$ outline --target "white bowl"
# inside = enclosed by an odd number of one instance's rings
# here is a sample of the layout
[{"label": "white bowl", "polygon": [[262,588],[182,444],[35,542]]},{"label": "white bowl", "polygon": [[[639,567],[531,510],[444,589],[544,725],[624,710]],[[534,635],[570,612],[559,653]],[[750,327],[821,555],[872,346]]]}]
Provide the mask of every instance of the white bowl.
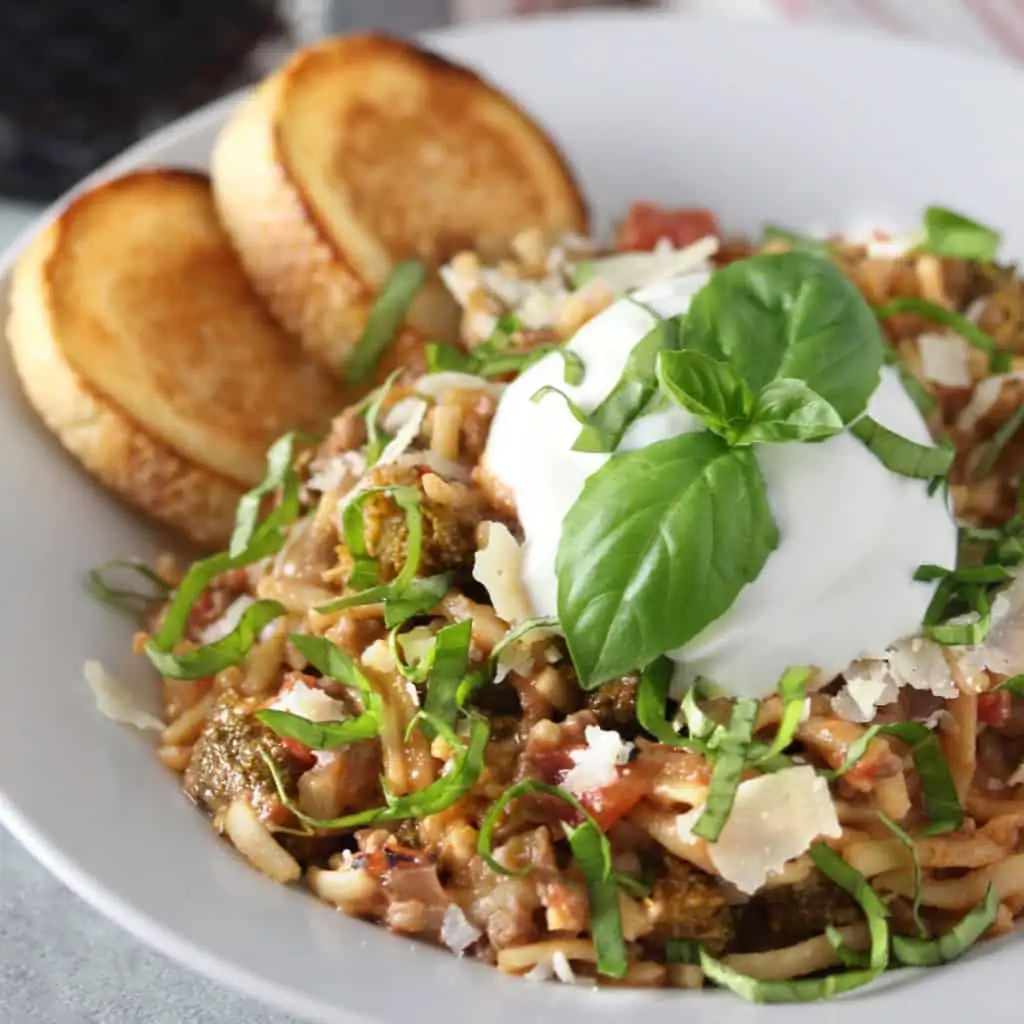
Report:
[{"label": "white bowl", "polygon": [[[175,782],[155,761],[148,739],[99,717],[82,677],[82,663],[94,657],[156,698],[147,666],[129,655],[130,626],[89,601],[81,584],[87,568],[111,556],[153,552],[155,532],[93,484],[43,429],[21,397],[9,361],[0,358],[0,434],[4,439],[0,536],[4,537],[0,629],[5,672],[0,692],[0,818],[40,860],[92,904],[144,940],[196,969],[280,1008],[318,1020],[470,1020],[581,1023],[637,1013],[649,1024],[682,1020],[737,1024],[756,1012],[724,995],[587,989],[525,983],[342,917],[298,891],[277,887],[245,866],[178,791]],[[756,230],[765,218],[794,226],[876,223],[913,227],[928,201],[948,204],[1004,228],[1010,253],[1024,253],[1024,128],[1014,112],[1024,109],[1024,76],[1006,66],[867,35],[694,23],[669,15],[602,15],[466,29],[437,35],[430,41],[450,55],[482,67],[545,121],[568,151],[604,224],[635,198],[708,206],[720,213],[727,228]],[[832,1005],[755,1011],[779,1019],[846,1023],[867,1017],[930,1014],[933,1020],[1017,1011],[1016,939],[943,970],[907,975]],[[153,163],[204,167],[217,129],[237,100],[231,97],[161,132],[104,169],[103,175]],[[24,238],[0,262],[0,319],[4,313],[8,277]]]}]

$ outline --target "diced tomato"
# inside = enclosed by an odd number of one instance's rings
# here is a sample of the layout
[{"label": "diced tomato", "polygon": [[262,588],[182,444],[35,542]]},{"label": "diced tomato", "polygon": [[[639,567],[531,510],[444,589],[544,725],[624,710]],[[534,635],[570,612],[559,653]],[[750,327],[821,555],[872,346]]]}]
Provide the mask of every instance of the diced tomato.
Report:
[{"label": "diced tomato", "polygon": [[1004,727],[1008,722],[1011,714],[1012,702],[1011,694],[1006,689],[982,694],[978,697],[977,710],[977,717],[979,723],[999,728]]},{"label": "diced tomato", "polygon": [[593,817],[601,830],[606,831],[613,825],[628,814],[650,790],[650,781],[640,773],[633,771],[627,767],[619,769],[619,777],[615,783],[586,792],[580,797],[580,801]]},{"label": "diced tomato", "polygon": [[311,749],[292,737],[282,737],[281,742],[282,746],[285,751],[303,770],[307,770],[313,767],[316,763],[316,758]]},{"label": "diced tomato", "polygon": [[716,218],[709,210],[698,208],[683,208],[671,210],[649,202],[635,202],[630,207],[618,231],[617,248],[621,251],[651,251],[661,239],[667,239],[677,248],[687,246],[709,235],[720,235],[720,230]]}]

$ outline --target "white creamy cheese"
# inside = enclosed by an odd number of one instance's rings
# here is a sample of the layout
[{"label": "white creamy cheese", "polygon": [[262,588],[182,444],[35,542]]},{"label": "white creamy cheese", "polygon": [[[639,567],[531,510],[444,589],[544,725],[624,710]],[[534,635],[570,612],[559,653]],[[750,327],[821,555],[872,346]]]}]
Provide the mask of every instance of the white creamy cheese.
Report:
[{"label": "white creamy cheese", "polygon": [[[672,657],[686,666],[680,685],[699,673],[734,693],[758,697],[771,690],[786,667],[807,663],[833,675],[862,655],[886,650],[895,639],[917,632],[934,587],[911,580],[916,567],[924,563],[955,564],[956,527],[941,495],[929,497],[925,483],[893,474],[860,442],[846,432],[819,444],[765,444],[756,449],[781,541],[756,580],[742,591],[730,609]],[[557,615],[557,581],[554,568],[563,518],[578,496],[587,477],[603,466],[608,455],[571,451],[580,427],[563,402],[552,396],[534,404],[530,398],[545,384],[563,389],[584,411],[592,410],[616,384],[631,350],[656,322],[640,302],[664,317],[684,312],[708,275],[695,274],[659,284],[618,303],[587,323],[568,345],[585,363],[586,375],[580,387],[565,385],[563,360],[553,355],[538,362],[508,387],[499,405],[484,458],[485,468],[513,494],[524,533],[523,580],[535,615]],[[886,368],[867,409],[872,418],[916,443],[931,444],[926,425],[892,369]],[[676,405],[668,405],[637,420],[626,433],[619,450],[633,451],[669,437],[703,428],[695,417]]]},{"label": "white creamy cheese", "polygon": [[578,797],[589,791],[612,785],[618,778],[618,767],[628,763],[634,745],[623,740],[617,731],[602,729],[596,726],[587,726],[584,733],[587,745],[570,753],[574,765],[566,774],[561,783],[564,788]]},{"label": "white creamy cheese", "polygon": [[[772,874],[780,872],[788,862],[806,852],[815,840],[822,837],[838,837],[842,832],[826,780],[810,766],[802,765],[744,781],[738,788],[734,805],[718,840],[707,844],[708,855],[721,876],[746,894],[755,893]],[[677,830],[683,841],[693,841],[692,828],[703,809],[696,808],[677,818]]]}]

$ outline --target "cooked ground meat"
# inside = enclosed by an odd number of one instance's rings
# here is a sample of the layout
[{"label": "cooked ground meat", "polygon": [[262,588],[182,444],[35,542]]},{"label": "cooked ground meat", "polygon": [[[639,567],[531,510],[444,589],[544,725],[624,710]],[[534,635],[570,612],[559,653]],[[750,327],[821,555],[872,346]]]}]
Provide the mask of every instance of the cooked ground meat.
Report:
[{"label": "cooked ground meat", "polygon": [[826,925],[840,926],[856,922],[863,916],[855,901],[842,889],[818,872],[814,872],[804,881],[794,885],[768,888],[737,909],[737,926],[736,949],[745,952],[759,951],[791,945],[823,932]]},{"label": "cooked ground meat", "polygon": [[586,707],[594,713],[601,728],[617,730],[622,734],[629,736],[638,732],[638,724],[636,714],[636,705],[638,686],[638,676],[628,675],[603,685],[587,696]]},{"label": "cooked ground meat", "polygon": [[[460,509],[434,502],[423,492],[420,475],[415,467],[386,466],[374,471],[372,478],[373,486],[400,486],[415,487],[420,491],[423,526],[423,538],[418,575],[426,576],[446,571],[471,568],[476,549],[476,529],[481,515],[474,509]],[[382,580],[390,580],[400,572],[406,561],[408,533],[405,514],[388,495],[378,495],[368,500],[364,507],[364,523],[365,539],[369,553],[379,560]]]},{"label": "cooked ground meat", "polygon": [[725,887],[720,881],[695,867],[674,858],[666,858],[664,875],[655,882],[651,896],[651,918],[655,925],[653,935],[657,940],[686,939],[698,941],[714,955],[719,955],[732,944],[734,937],[733,913],[728,901]]},{"label": "cooked ground meat", "polygon": [[250,703],[229,690],[221,698],[210,714],[203,732],[194,747],[192,757],[184,776],[184,790],[191,798],[214,814],[224,809],[237,797],[246,797],[260,816],[264,817],[279,805],[276,788],[270,772],[259,753],[261,746],[275,758],[289,784],[297,780],[299,770],[285,752],[280,740],[252,715]]}]

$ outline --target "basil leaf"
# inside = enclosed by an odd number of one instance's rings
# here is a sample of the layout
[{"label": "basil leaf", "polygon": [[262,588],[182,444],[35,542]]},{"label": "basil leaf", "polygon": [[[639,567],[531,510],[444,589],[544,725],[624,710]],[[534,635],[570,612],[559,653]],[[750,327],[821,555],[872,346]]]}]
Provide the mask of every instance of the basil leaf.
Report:
[{"label": "basil leaf", "polygon": [[356,742],[376,737],[380,730],[380,720],[374,712],[367,711],[358,716],[345,720],[322,722],[315,722],[292,713],[274,709],[264,709],[254,713],[255,717],[277,735],[295,740],[312,750],[334,750],[348,746]]},{"label": "basil leaf", "polygon": [[371,392],[366,401],[365,419],[367,431],[367,443],[365,453],[367,469],[376,464],[390,439],[388,435],[381,430],[379,422],[383,403],[392,389],[398,376],[403,372],[404,368],[400,367],[391,372],[380,387]]},{"label": "basil leaf", "polygon": [[758,702],[741,698],[734,703],[727,727],[715,733],[715,759],[704,808],[692,827],[692,833],[710,842],[718,840],[731,812],[747,760],[748,749],[753,737],[753,730],[758,711]]},{"label": "basil leaf", "polygon": [[[412,583],[419,567],[422,545],[422,513],[420,492],[416,487],[384,486],[364,490],[345,505],[342,515],[342,536],[344,544],[353,557],[359,580],[364,579],[364,572],[371,562],[365,539],[363,508],[367,500],[380,495],[389,496],[404,514],[407,534],[406,547],[406,559],[401,570],[393,580],[343,597],[317,608],[318,612],[327,613],[363,605],[401,598]],[[389,627],[398,624],[394,621],[388,622],[386,614],[386,623]]]},{"label": "basil leaf", "polygon": [[727,610],[745,585],[754,580],[779,541],[760,470],[750,450],[732,450],[714,435],[691,433],[662,441],[635,452],[618,453],[587,479],[581,494],[564,518],[556,563],[559,619],[582,687],[589,690],[686,643]]},{"label": "basil leaf", "polygon": [[345,371],[348,382],[354,384],[362,383],[372,374],[380,358],[403,323],[414,298],[425,281],[425,267],[419,260],[407,259],[397,264],[378,295],[368,315],[364,331],[348,358]]},{"label": "basil leaf", "polygon": [[894,935],[892,939],[893,955],[904,965],[920,967],[931,967],[950,962],[960,957],[981,938],[996,920],[999,906],[999,897],[994,885],[990,883],[982,901],[959,921],[950,932],[931,940]]},{"label": "basil leaf", "polygon": [[827,242],[804,235],[776,224],[766,224],[763,229],[762,239],[764,243],[779,242],[786,244],[791,251],[806,253],[822,259],[830,259],[833,255],[833,249]]},{"label": "basil leaf", "polygon": [[860,738],[849,746],[845,760],[838,770],[824,773],[829,778],[838,778],[854,767],[866,753],[872,740],[878,736],[893,736],[910,745],[913,763],[920,780],[925,809],[930,825],[924,835],[936,835],[958,830],[963,824],[963,813],[949,767],[936,736],[921,723],[904,722],[888,725],[871,725]]},{"label": "basil leaf", "polygon": [[1006,582],[1014,578],[1005,566],[994,564],[971,565],[955,570],[949,570],[933,564],[927,564],[919,567],[914,573],[913,580],[926,582],[948,578],[955,583],[968,584],[996,584]]},{"label": "basil leaf", "polygon": [[564,826],[568,841],[585,879],[591,916],[591,930],[597,955],[598,972],[614,977],[622,977],[626,970],[626,955],[618,903],[616,874],[612,867],[610,843],[589,813],[574,796],[562,788],[536,780],[527,779],[510,786],[488,810],[480,826],[477,849],[480,857],[492,870],[501,875],[520,877],[531,873],[530,867],[517,871],[508,868],[495,859],[493,852],[493,835],[498,822],[511,802],[529,793],[542,793],[562,800],[581,816],[583,823],[575,828]]},{"label": "basil leaf", "polygon": [[924,218],[925,238],[922,248],[933,254],[954,259],[994,262],[1001,240],[1001,234],[993,229],[970,219],[954,211],[934,206],[925,209]]},{"label": "basil leaf", "polygon": [[879,810],[878,817],[881,822],[906,848],[912,856],[914,865],[914,894],[912,902],[912,915],[919,937],[923,939],[927,937],[928,931],[920,912],[923,893],[923,870],[913,838],[897,823]]},{"label": "basil leaf", "polygon": [[242,661],[255,642],[261,630],[272,621],[286,613],[285,606],[275,601],[263,600],[254,603],[246,608],[235,628],[221,639],[189,651],[178,653],[162,649],[153,639],[146,643],[145,652],[150,661],[162,675],[177,679],[196,679],[215,674]]},{"label": "basil leaf", "polygon": [[888,429],[865,414],[850,427],[850,432],[868,448],[886,468],[900,475],[914,478],[927,479],[946,475],[955,457],[955,450],[951,445],[923,446],[915,443]]},{"label": "basil leaf", "polygon": [[355,690],[358,694],[366,711],[374,714],[379,721],[383,720],[384,708],[382,699],[367,677],[363,674],[351,657],[337,646],[325,638],[293,633],[289,638],[294,647],[326,678],[333,679]]},{"label": "basil leaf", "polygon": [[493,856],[493,836],[497,825],[510,803],[523,796],[532,793],[540,793],[557,798],[571,807],[586,821],[590,818],[589,814],[576,797],[563,788],[534,779],[526,779],[509,786],[491,806],[486,813],[481,823],[478,838],[477,850],[480,857],[492,871],[503,876],[520,877],[530,874],[532,870],[530,866],[518,871],[506,867]]},{"label": "basil leaf", "polygon": [[432,611],[444,597],[451,585],[452,574],[446,573],[413,580],[397,594],[386,595],[384,614],[386,626],[390,629],[400,626],[411,619]]},{"label": "basil leaf", "polygon": [[677,317],[659,321],[632,349],[619,379],[611,391],[587,417],[587,424],[579,434],[573,446],[574,451],[607,453],[615,451],[631,424],[643,414],[658,393],[657,367],[658,357],[663,350],[678,349],[681,318]]},{"label": "basil leaf", "polygon": [[459,710],[456,698],[458,686],[468,669],[472,623],[469,619],[446,626],[437,632],[431,652],[431,662],[423,708],[428,714],[454,728]]},{"label": "basil leaf", "polygon": [[989,692],[996,692],[1002,690],[1006,690],[1015,696],[1024,696],[1024,675],[1016,675],[1001,682],[991,689]]},{"label": "basil leaf", "polygon": [[802,381],[795,379],[778,379],[767,384],[758,397],[751,423],[734,438],[735,444],[771,443],[795,441],[807,442],[822,441],[843,431],[843,423],[835,409]]},{"label": "basil leaf", "polygon": [[[87,577],[87,590],[95,599],[108,606],[135,612],[141,612],[156,604],[166,601],[173,587],[148,565],[140,560],[130,559],[108,561],[90,570]],[[115,585],[107,581],[107,574],[124,572],[134,573],[147,583],[150,589],[141,591]]]},{"label": "basil leaf", "polygon": [[[290,432],[277,439],[267,452],[265,477],[241,498],[237,507],[235,524],[227,553],[233,558],[239,557],[247,550],[258,530],[263,535],[279,535],[282,544],[284,539],[284,529],[296,520],[300,510],[298,477],[293,468],[295,445],[300,436],[297,432]],[[282,492],[278,505],[259,523],[259,515],[263,500],[280,488]]]},{"label": "basil leaf", "polygon": [[765,981],[744,975],[712,957],[703,948],[700,953],[700,964],[707,978],[719,986],[727,988],[745,1000],[755,1003],[807,1002],[828,999],[869,983],[879,976],[888,966],[889,932],[886,907],[864,878],[844,862],[840,856],[820,842],[811,848],[810,855],[818,868],[857,900],[866,914],[871,940],[867,968],[838,972],[817,978],[804,978],[785,981]]},{"label": "basil leaf", "polygon": [[954,331],[971,345],[988,354],[992,372],[1004,372],[1010,369],[1010,354],[998,349],[995,339],[977,325],[962,315],[921,298],[911,297],[905,297],[892,300],[874,312],[880,321],[899,314],[908,313],[916,315],[947,327]]},{"label": "basil leaf", "polygon": [[755,394],[776,379],[799,379],[836,410],[843,423],[849,423],[862,413],[878,384],[884,351],[882,332],[870,306],[849,278],[831,262],[803,253],[763,254],[732,263],[716,272],[694,297],[682,328],[681,348],[694,350],[719,361],[731,363]]},{"label": "basil leaf", "polygon": [[793,742],[803,714],[806,695],[806,686],[813,673],[810,668],[794,667],[786,670],[778,684],[777,690],[783,702],[783,713],[773,741],[754,763],[760,765],[770,761],[779,755]]},{"label": "basil leaf", "polygon": [[279,797],[286,808],[300,821],[314,828],[335,831],[352,829],[378,823],[425,817],[446,810],[473,787],[484,767],[484,755],[489,736],[489,726],[485,719],[475,716],[470,719],[468,743],[457,740],[453,746],[455,753],[446,772],[424,789],[401,796],[395,796],[385,791],[386,806],[366,810],[332,819],[318,819],[305,814],[290,797],[279,767],[267,751],[260,748],[259,754],[272,776]]},{"label": "basil leaf", "polygon": [[975,647],[985,639],[992,624],[991,607],[988,602],[988,596],[982,587],[967,587],[961,592],[961,596],[975,614],[974,619],[961,623],[925,624],[925,635],[936,642],[950,646],[964,646]]},{"label": "basil leaf", "polygon": [[636,705],[637,718],[641,727],[661,743],[677,747],[702,751],[706,750],[706,745],[702,740],[692,737],[682,737],[668,719],[666,709],[670,686],[674,673],[674,667],[671,661],[664,657],[653,660],[640,674]]},{"label": "basil leaf", "polygon": [[716,360],[693,350],[661,351],[658,361],[658,376],[662,389],[678,404],[700,418],[708,429],[732,442],[748,423],[754,411],[754,394],[730,364]]},{"label": "basil leaf", "polygon": [[564,827],[574,857],[584,877],[591,919],[591,932],[596,954],[596,969],[599,974],[615,978],[623,978],[629,968],[618,900],[618,888],[613,874],[610,843],[591,819],[574,828]]},{"label": "basil leaf", "polygon": [[978,460],[974,467],[972,476],[976,479],[986,476],[993,470],[1000,456],[1008,443],[1020,430],[1024,423],[1024,405],[1018,406],[985,444]]},{"label": "basil leaf", "polygon": [[927,417],[937,407],[937,400],[908,368],[905,364],[891,348],[886,348],[884,357],[886,365],[895,367],[905,391],[915,404],[923,417]]},{"label": "basil leaf", "polygon": [[539,403],[542,399],[549,395],[554,395],[562,399],[568,410],[575,420],[586,428],[590,428],[590,421],[588,416],[569,395],[553,385],[544,385],[530,396],[530,401],[535,404]]},{"label": "basil leaf", "polygon": [[578,354],[554,343],[541,345],[530,348],[479,356],[479,348],[471,353],[445,343],[429,343],[426,347],[428,372],[453,371],[467,373],[489,379],[511,373],[519,374],[549,354],[555,353],[565,362],[563,377],[565,383],[575,386],[583,382],[586,367]]}]

